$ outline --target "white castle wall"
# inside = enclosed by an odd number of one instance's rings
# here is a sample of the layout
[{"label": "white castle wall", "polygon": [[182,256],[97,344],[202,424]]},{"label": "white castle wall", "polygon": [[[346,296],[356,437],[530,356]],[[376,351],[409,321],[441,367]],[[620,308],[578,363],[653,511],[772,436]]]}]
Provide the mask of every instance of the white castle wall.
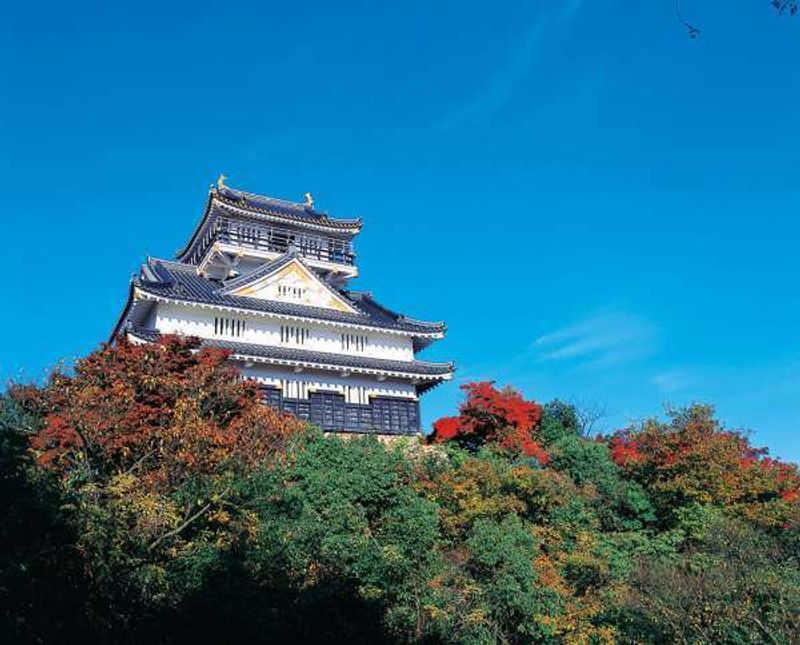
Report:
[{"label": "white castle wall", "polygon": [[[226,339],[263,345],[297,347],[305,350],[406,361],[414,360],[412,338],[350,328],[298,323],[294,321],[243,315],[164,303],[159,303],[155,319],[155,328],[162,333],[178,333],[206,338]],[[214,315],[245,321],[245,330],[241,336],[214,334]],[[309,333],[303,344],[281,341],[281,324],[288,326],[308,329]],[[342,333],[368,337],[364,350],[359,350],[354,347],[343,350],[341,340]]]},{"label": "white castle wall", "polygon": [[409,383],[388,379],[380,383],[373,377],[353,375],[345,378],[322,372],[307,371],[295,374],[291,369],[282,370],[273,366],[254,365],[250,367],[240,366],[243,375],[260,383],[281,389],[285,398],[308,398],[309,393],[316,391],[336,392],[344,395],[348,403],[368,404],[370,396],[386,396],[418,399],[414,386]]}]

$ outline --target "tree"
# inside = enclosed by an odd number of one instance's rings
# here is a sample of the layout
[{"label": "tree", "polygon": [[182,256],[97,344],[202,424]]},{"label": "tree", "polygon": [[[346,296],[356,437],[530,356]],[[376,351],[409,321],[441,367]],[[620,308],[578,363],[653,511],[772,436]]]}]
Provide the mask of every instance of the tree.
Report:
[{"label": "tree", "polygon": [[716,420],[712,406],[694,405],[688,408],[672,411],[666,424],[654,418],[644,422],[641,426],[618,432],[607,441],[612,457],[628,476],[644,486],[660,510],[663,522],[671,522],[677,510],[691,504],[723,505],[736,510],[768,526],[777,527],[796,526],[800,520],[800,474],[796,465],[784,463],[768,457],[766,449],[753,448],[744,434],[738,431],[726,429]]},{"label": "tree", "polygon": [[226,362],[227,354],[222,350],[200,349],[200,340],[167,335],[154,344],[135,344],[123,339],[76,362],[73,376],[56,371],[45,388],[14,388],[11,395],[35,403],[45,419],[43,426],[30,441],[42,465],[59,473],[65,482],[108,482],[113,478],[128,475],[136,477],[138,488],[151,492],[174,491],[199,475],[219,474],[231,468],[252,466],[280,449],[304,425],[261,404],[255,386],[239,378],[237,370]]},{"label": "tree", "polygon": [[273,461],[305,427],[302,422],[260,404],[256,387],[241,379],[224,352],[201,349],[197,340],[167,336],[155,344],[136,345],[123,339],[76,362],[73,375],[56,371],[44,388],[16,386],[9,391],[13,400],[42,418],[29,440],[41,471],[55,479],[59,494],[69,500],[76,542],[92,581],[92,593],[97,596],[95,623],[122,629],[179,602],[182,597],[204,583],[205,576],[223,561],[229,548],[253,527],[254,518],[236,505],[248,473]]},{"label": "tree", "polygon": [[525,400],[519,392],[511,388],[497,390],[491,382],[466,383],[461,389],[467,394],[466,401],[461,405],[458,416],[442,418],[435,422],[431,440],[437,443],[452,441],[473,451],[486,444],[492,444],[503,450],[535,458],[542,464],[547,464],[548,456],[535,436],[541,419],[542,409],[537,403]]},{"label": "tree", "polygon": [[0,502],[4,503],[0,539],[0,640],[175,643],[229,640],[232,624],[239,639],[247,641],[501,643],[556,642],[790,642],[799,627],[796,609],[800,600],[800,477],[796,466],[776,461],[715,419],[710,406],[693,406],[606,437],[588,438],[576,406],[556,401],[541,406],[511,389],[498,390],[490,383],[469,384],[458,415],[437,421],[432,447],[406,442],[388,446],[373,438],[331,437],[260,404],[256,390],[231,368],[224,353],[203,351],[196,340],[166,338],[159,344],[139,346],[122,341],[78,361],[72,374],[57,372],[43,388],[15,386],[0,401]]},{"label": "tree", "polygon": [[200,641],[214,635],[223,641],[232,623],[237,624],[237,633],[255,641],[352,642],[422,641],[441,602],[429,582],[440,573],[441,562],[437,545],[439,533],[437,507],[410,488],[411,464],[402,450],[388,449],[373,437],[342,440],[314,432],[289,449],[275,468],[260,468],[250,476],[238,504],[257,519],[252,535],[238,549],[239,570],[223,573],[180,610],[184,627]]},{"label": "tree", "polygon": [[0,643],[88,641],[92,634],[85,610],[90,587],[80,554],[74,547],[76,539],[70,500],[61,493],[54,478],[36,467],[28,448],[29,437],[40,427],[41,419],[8,396],[0,396],[0,548]]},{"label": "tree", "polygon": [[486,448],[472,454],[456,449],[448,450],[446,460],[435,452],[420,464],[415,486],[439,508],[442,557],[446,567],[435,583],[447,602],[437,616],[435,632],[443,642],[521,642],[542,641],[608,642],[614,629],[598,622],[603,606],[600,598],[608,595],[616,579],[609,560],[611,552],[598,537],[599,523],[591,507],[591,498],[563,472],[519,462],[518,457]]},{"label": "tree", "polygon": [[682,553],[675,557],[648,557],[640,559],[631,579],[631,591],[623,605],[634,612],[636,620],[628,621],[626,631],[633,642],[760,642],[783,643],[795,642],[800,629],[800,568],[797,561],[797,544],[769,534],[748,522],[718,512],[705,514],[705,523]]}]

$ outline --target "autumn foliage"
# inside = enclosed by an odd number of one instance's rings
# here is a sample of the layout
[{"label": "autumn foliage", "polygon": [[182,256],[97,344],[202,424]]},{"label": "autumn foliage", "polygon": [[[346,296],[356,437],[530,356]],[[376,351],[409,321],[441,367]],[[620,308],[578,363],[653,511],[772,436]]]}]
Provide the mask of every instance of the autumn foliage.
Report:
[{"label": "autumn foliage", "polygon": [[0,642],[167,643],[228,642],[234,624],[236,639],[255,642],[538,643],[794,642],[800,630],[800,475],[797,468],[751,446],[745,434],[722,426],[709,406],[694,405],[606,436],[588,437],[580,410],[559,400],[540,405],[512,389],[485,383],[468,384],[457,415],[436,421],[430,445],[418,446],[414,438],[389,445],[370,437],[330,437],[260,403],[257,391],[229,363],[224,352],[202,349],[197,340],[168,337],[156,344],[138,345],[121,340],[78,361],[71,373],[56,372],[44,386],[13,386],[0,399],[0,502],[6,503],[0,528]]},{"label": "autumn foliage", "polygon": [[608,439],[612,457],[625,473],[646,486],[655,500],[665,508],[676,508],[688,503],[723,505],[740,511],[769,524],[781,525],[798,519],[794,504],[800,496],[800,473],[797,466],[768,457],[765,449],[753,448],[744,433],[723,428],[714,417],[711,406],[695,406],[673,413],[667,423],[651,419],[639,427],[618,432]]},{"label": "autumn foliage", "polygon": [[502,449],[536,458],[542,464],[546,464],[549,456],[536,437],[537,428],[542,416],[542,407],[533,401],[526,401],[519,392],[510,388],[498,391],[492,382],[477,382],[463,385],[462,389],[466,394],[466,399],[460,408],[458,416],[442,418],[435,422],[432,440],[438,443],[449,441],[455,441],[465,446],[474,448],[486,444],[493,444]]},{"label": "autumn foliage", "polygon": [[42,465],[67,477],[81,476],[102,480],[124,473],[134,474],[139,487],[167,491],[194,477],[216,473],[224,469],[252,465],[284,446],[286,441],[303,427],[299,421],[260,404],[256,387],[238,377],[236,370],[227,363],[225,351],[199,348],[199,340],[171,336],[152,344],[134,344],[124,339],[77,362],[72,375],[56,372],[44,389],[17,388],[13,395],[38,409],[43,419],[43,425],[30,441]]}]

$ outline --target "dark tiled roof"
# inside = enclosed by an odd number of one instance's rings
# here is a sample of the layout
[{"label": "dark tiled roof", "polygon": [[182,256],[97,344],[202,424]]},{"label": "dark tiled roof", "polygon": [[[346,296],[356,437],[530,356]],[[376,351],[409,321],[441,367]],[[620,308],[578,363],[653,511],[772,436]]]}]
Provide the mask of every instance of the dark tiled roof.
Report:
[{"label": "dark tiled roof", "polygon": [[319,230],[328,230],[331,234],[342,235],[349,239],[359,232],[362,226],[362,219],[346,219],[330,218],[326,214],[307,207],[303,204],[257,195],[224,187],[211,189],[204,213],[189,241],[183,249],[178,252],[177,259],[185,259],[192,252],[218,217],[243,217],[258,220],[281,221]]},{"label": "dark tiled roof", "polygon": [[216,197],[226,203],[258,213],[275,215],[335,228],[359,229],[362,225],[362,220],[358,218],[351,219],[331,218],[327,214],[308,207],[303,204],[227,188],[213,190]]},{"label": "dark tiled roof", "polygon": [[335,290],[332,286],[328,285],[337,295],[350,304],[358,313],[345,312],[299,304],[225,294],[220,291],[221,283],[199,276],[195,266],[151,258],[143,267],[142,275],[134,279],[134,285],[147,294],[190,303],[200,303],[214,306],[229,307],[243,310],[365,326],[381,330],[406,332],[415,335],[442,335],[446,329],[444,323],[418,321],[406,318],[383,307],[374,300],[370,294]]},{"label": "dark tiled roof", "polygon": [[[337,371],[350,369],[386,372],[407,375],[412,375],[427,379],[439,380],[452,374],[455,366],[451,363],[435,363],[415,360],[411,361],[403,361],[346,355],[281,347],[260,345],[215,339],[202,339],[203,346],[223,349],[231,352],[233,356],[244,359],[263,359],[267,362],[297,364]],[[140,339],[152,342],[159,338],[158,332],[131,326],[127,332]]]}]

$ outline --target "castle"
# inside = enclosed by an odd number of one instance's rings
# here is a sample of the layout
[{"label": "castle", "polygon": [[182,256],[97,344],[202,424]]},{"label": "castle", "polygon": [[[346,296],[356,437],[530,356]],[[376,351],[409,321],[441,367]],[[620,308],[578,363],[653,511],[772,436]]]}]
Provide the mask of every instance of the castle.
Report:
[{"label": "castle", "polygon": [[243,376],[257,381],[265,403],[290,412],[328,431],[390,435],[421,433],[419,396],[453,375],[454,364],[418,360],[415,354],[445,335],[445,324],[418,320],[398,314],[378,303],[371,293],[347,289],[348,282],[359,274],[352,242],[362,229],[362,219],[336,219],[316,210],[310,193],[302,204],[258,195],[227,187],[223,176],[210,190],[205,210],[187,244],[173,260],[148,258],[131,282],[128,299],[112,336],[126,335],[132,342],[152,342],[165,333],[199,337],[204,346],[226,349]]}]

